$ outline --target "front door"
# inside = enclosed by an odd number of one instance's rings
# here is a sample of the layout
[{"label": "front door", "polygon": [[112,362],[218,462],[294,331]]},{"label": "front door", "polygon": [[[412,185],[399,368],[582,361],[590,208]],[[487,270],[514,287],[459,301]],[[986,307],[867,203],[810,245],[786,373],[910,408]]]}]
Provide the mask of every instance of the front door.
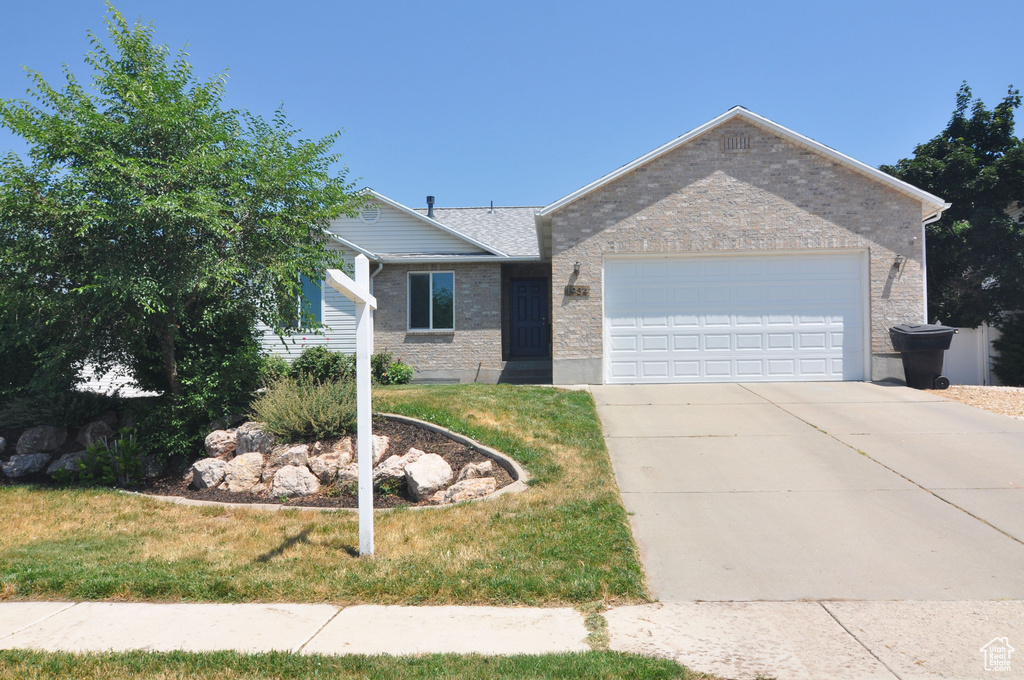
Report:
[{"label": "front door", "polygon": [[511,336],[510,353],[512,357],[548,357],[548,324],[547,313],[548,305],[547,280],[543,278],[511,279],[510,304],[510,323]]}]

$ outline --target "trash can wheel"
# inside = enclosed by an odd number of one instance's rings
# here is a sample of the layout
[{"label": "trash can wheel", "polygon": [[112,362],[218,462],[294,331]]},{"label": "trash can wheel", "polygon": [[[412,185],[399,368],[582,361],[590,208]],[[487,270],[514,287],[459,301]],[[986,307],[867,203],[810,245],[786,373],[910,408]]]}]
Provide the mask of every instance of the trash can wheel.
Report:
[{"label": "trash can wheel", "polygon": [[950,385],[950,381],[947,377],[940,375],[935,378],[933,384],[934,389],[943,390],[947,389]]}]

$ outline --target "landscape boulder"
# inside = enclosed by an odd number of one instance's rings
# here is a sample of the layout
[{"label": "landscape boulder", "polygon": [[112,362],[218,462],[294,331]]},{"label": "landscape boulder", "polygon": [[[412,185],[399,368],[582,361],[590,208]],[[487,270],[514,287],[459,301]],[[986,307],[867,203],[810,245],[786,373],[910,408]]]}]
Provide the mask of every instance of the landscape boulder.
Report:
[{"label": "landscape boulder", "polygon": [[245,422],[236,431],[236,447],[235,452],[236,456],[254,452],[265,454],[270,453],[274,445],[275,441],[274,436],[262,429],[262,423],[254,422]]},{"label": "landscape boulder", "polygon": [[81,451],[69,453],[62,456],[50,464],[46,470],[46,474],[51,476],[60,471],[71,473],[75,473],[79,472],[79,463],[85,459],[87,451],[83,450]]},{"label": "landscape boulder", "polygon": [[427,499],[452,480],[453,472],[449,464],[440,455],[429,453],[421,455],[416,461],[407,464],[404,470],[408,492],[418,502]]},{"label": "landscape boulder", "polygon": [[319,492],[321,484],[317,478],[308,468],[288,465],[283,467],[274,475],[270,490],[270,496],[277,497],[310,496]]},{"label": "landscape boulder", "polygon": [[493,473],[493,462],[489,460],[477,463],[468,463],[462,468],[455,482],[460,482],[467,479],[473,479],[485,477]]},{"label": "landscape boulder", "polygon": [[237,443],[237,438],[236,431],[222,430],[215,430],[206,436],[204,440],[204,447],[208,457],[219,458],[230,458],[236,449]]},{"label": "landscape boulder", "polygon": [[410,448],[403,456],[393,455],[385,460],[373,470],[373,483],[375,486],[389,479],[399,479],[404,478],[406,466],[414,462],[424,455],[424,452],[415,448]]},{"label": "landscape boulder", "polygon": [[250,492],[260,481],[265,456],[257,452],[250,452],[236,457],[226,463],[225,467],[224,484],[225,490],[235,493]]},{"label": "landscape boulder", "polygon": [[52,453],[58,451],[67,439],[67,432],[65,428],[46,425],[26,429],[19,438],[16,447],[16,454]]},{"label": "landscape boulder", "polygon": [[309,447],[305,444],[291,446],[275,446],[267,458],[267,462],[262,474],[262,481],[269,481],[273,478],[277,471],[286,466],[291,466],[304,467],[308,465],[308,453]]},{"label": "landscape boulder", "polygon": [[390,437],[377,435],[372,435],[372,443],[373,465],[377,465],[385,456],[388,450],[390,442]]},{"label": "landscape boulder", "polygon": [[226,464],[224,460],[216,458],[206,458],[195,462],[192,466],[192,486],[197,489],[214,488],[224,480]]},{"label": "landscape boulder", "polygon": [[431,499],[441,503],[455,503],[489,495],[495,491],[497,487],[496,479],[492,477],[469,479],[458,482],[447,489],[434,495]]},{"label": "landscape boulder", "polygon": [[115,438],[115,432],[109,423],[102,419],[88,423],[80,429],[77,435],[77,440],[82,446],[87,448],[104,439],[111,441]]},{"label": "landscape boulder", "polygon": [[45,469],[53,456],[48,453],[33,453],[29,454],[17,454],[11,457],[5,462],[0,467],[5,475],[10,478],[18,478],[37,473]]},{"label": "landscape boulder", "polygon": [[358,464],[354,462],[339,468],[335,478],[337,484],[346,484],[356,482],[358,481]]}]

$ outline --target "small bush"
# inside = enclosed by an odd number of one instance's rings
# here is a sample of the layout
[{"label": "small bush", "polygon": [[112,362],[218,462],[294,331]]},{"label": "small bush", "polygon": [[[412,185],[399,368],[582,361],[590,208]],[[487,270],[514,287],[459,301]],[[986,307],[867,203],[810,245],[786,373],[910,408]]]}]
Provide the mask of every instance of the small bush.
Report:
[{"label": "small bush", "polygon": [[339,436],[354,431],[356,420],[356,391],[355,382],[350,380],[329,382],[306,382],[284,377],[272,385],[252,403],[250,418],[264,423],[268,431],[286,440],[295,441],[308,441]]},{"label": "small bush", "polygon": [[324,383],[355,378],[354,356],[332,351],[324,347],[317,346],[308,348],[295,360],[291,367],[291,376],[300,382]]},{"label": "small bush", "polygon": [[1024,386],[1024,313],[1017,313],[1005,319],[999,326],[1001,336],[992,343],[998,354],[993,357],[993,371],[1004,385],[1013,386]]},{"label": "small bush", "polygon": [[407,384],[411,381],[414,371],[413,367],[404,363],[392,353],[386,350],[375,354],[371,357],[371,367],[373,383],[383,385]]},{"label": "small bush", "polygon": [[135,485],[140,481],[142,468],[141,455],[141,448],[136,438],[135,429],[123,428],[118,433],[119,437],[113,441],[103,438],[86,449],[86,456],[79,464],[79,481],[84,484],[125,487]]},{"label": "small bush", "polygon": [[261,358],[261,362],[259,366],[260,380],[260,384],[267,387],[281,378],[289,375],[291,370],[286,360],[279,356],[275,355],[266,355]]}]

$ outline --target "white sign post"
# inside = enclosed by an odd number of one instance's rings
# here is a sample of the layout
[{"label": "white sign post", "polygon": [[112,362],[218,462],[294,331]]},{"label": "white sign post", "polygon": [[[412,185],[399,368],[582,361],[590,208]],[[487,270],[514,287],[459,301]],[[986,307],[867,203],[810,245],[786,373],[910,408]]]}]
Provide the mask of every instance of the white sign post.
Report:
[{"label": "white sign post", "polygon": [[365,255],[360,254],[355,257],[355,281],[338,269],[327,269],[327,283],[356,304],[356,374],[357,396],[357,442],[359,555],[372,555],[374,551],[372,465],[371,370],[370,357],[372,352],[373,332],[371,311],[377,308],[376,299],[370,292],[369,261]]}]

